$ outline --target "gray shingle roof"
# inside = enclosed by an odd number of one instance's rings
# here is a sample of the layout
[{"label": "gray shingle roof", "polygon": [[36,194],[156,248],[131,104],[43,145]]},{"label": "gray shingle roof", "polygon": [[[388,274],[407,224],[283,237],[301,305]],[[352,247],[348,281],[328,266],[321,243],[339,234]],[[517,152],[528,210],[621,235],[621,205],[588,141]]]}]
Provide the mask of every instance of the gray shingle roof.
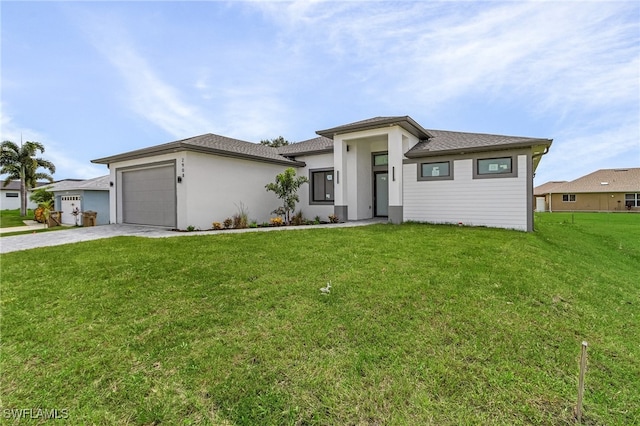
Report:
[{"label": "gray shingle roof", "polygon": [[186,150],[239,158],[243,158],[255,160],[295,166],[302,166],[303,164],[284,157],[278,154],[277,149],[265,145],[249,142],[208,133],[190,138],[167,143],[112,156],[92,160],[93,163],[106,164],[121,161]]},{"label": "gray shingle roof", "polygon": [[[8,186],[2,186],[4,185],[0,183],[0,189],[7,190],[20,190],[20,181],[18,180],[12,180],[6,185]],[[48,185],[51,183],[44,181],[38,181],[36,184],[36,188],[40,187],[41,186]]]},{"label": "gray shingle roof", "polygon": [[601,169],[572,181],[564,183],[552,189],[554,193],[589,193],[612,192],[629,192],[631,193],[640,192],[640,168],[622,168],[618,169]]},{"label": "gray shingle roof", "polygon": [[290,157],[299,155],[324,153],[333,151],[333,140],[322,136],[319,137],[287,145],[277,148],[277,152],[281,155]]},{"label": "gray shingle roof", "polygon": [[90,179],[82,180],[65,180],[54,183],[49,189],[51,192],[58,191],[81,190],[109,190],[109,186],[110,176],[106,175]]},{"label": "gray shingle roof", "polygon": [[408,116],[392,116],[388,117],[376,117],[355,122],[323,130],[316,131],[317,134],[332,139],[334,135],[344,133],[366,130],[378,128],[385,126],[398,125],[406,130],[420,139],[425,139],[431,136],[428,131],[410,117]]},{"label": "gray shingle roof", "polygon": [[421,141],[408,151],[405,155],[410,158],[441,155],[452,153],[470,152],[531,146],[536,145],[550,145],[553,140],[527,137],[488,134],[435,130],[427,130],[433,137],[425,141]]}]

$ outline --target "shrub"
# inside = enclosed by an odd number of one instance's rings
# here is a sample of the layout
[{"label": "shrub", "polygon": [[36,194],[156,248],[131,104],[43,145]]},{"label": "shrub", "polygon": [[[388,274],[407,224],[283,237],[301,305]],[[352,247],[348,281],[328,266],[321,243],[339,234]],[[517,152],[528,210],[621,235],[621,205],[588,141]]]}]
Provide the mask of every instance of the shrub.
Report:
[{"label": "shrub", "polygon": [[223,222],[224,228],[227,229],[231,227],[233,223],[233,220],[230,218],[226,218]]},{"label": "shrub", "polygon": [[221,230],[222,228],[222,224],[219,222],[213,222],[212,225],[213,229],[216,230]]},{"label": "shrub", "polygon": [[187,225],[186,231],[191,232],[195,231],[196,229],[193,225],[189,225],[188,227]]},{"label": "shrub", "polygon": [[233,227],[236,229],[242,229],[247,228],[249,223],[248,216],[248,211],[245,206],[241,201],[237,206],[238,211],[233,217]]},{"label": "shrub", "polygon": [[283,224],[283,219],[280,217],[273,217],[275,218],[270,218],[270,224],[274,226],[282,226]]},{"label": "shrub", "polygon": [[338,223],[339,221],[339,217],[334,214],[332,214],[328,216],[330,224],[331,223]]},{"label": "shrub", "polygon": [[302,211],[298,211],[291,219],[291,222],[292,224],[297,226],[305,224],[306,222],[303,216],[303,212]]}]

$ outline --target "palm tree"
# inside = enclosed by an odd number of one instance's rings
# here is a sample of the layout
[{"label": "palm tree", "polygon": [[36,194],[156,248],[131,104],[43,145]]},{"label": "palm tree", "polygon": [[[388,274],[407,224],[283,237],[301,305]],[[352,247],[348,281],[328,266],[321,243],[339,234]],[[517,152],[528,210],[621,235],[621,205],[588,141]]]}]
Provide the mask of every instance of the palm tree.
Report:
[{"label": "palm tree", "polygon": [[15,143],[10,141],[3,141],[0,146],[0,174],[7,174],[3,182],[3,187],[8,185],[11,180],[20,180],[21,205],[20,214],[24,217],[27,213],[27,191],[35,187],[39,179],[43,179],[52,182],[54,177],[44,172],[38,172],[39,167],[48,170],[51,174],[55,173],[55,165],[49,161],[41,158],[36,157],[37,151],[44,153],[45,149],[41,143],[28,141],[19,146]]}]

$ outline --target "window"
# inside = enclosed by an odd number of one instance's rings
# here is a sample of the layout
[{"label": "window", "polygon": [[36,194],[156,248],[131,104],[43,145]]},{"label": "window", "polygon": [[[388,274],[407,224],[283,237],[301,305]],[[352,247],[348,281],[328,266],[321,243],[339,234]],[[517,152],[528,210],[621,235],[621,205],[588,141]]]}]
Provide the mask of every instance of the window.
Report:
[{"label": "window", "polygon": [[419,163],[418,166],[418,180],[449,180],[453,179],[450,161],[445,161],[443,162]]},{"label": "window", "polygon": [[477,175],[503,174],[507,174],[512,173],[512,157],[502,157],[504,158],[480,159],[477,160]]},{"label": "window", "polygon": [[575,202],[576,200],[576,195],[574,194],[563,194],[562,197],[562,201],[565,202]]},{"label": "window", "polygon": [[6,193],[6,198],[17,198],[19,197],[19,193]]},{"label": "window", "polygon": [[334,173],[332,169],[328,170],[311,171],[311,203],[333,203],[334,199]]},{"label": "window", "polygon": [[384,166],[388,165],[388,156],[387,152],[382,154],[374,154],[373,157],[373,165],[376,166]]},{"label": "window", "polygon": [[509,178],[518,177],[517,155],[504,156],[506,157],[476,158],[473,162],[473,179],[484,179]]},{"label": "window", "polygon": [[629,208],[634,207],[640,207],[640,193],[631,193],[629,194],[625,194],[625,206]]}]

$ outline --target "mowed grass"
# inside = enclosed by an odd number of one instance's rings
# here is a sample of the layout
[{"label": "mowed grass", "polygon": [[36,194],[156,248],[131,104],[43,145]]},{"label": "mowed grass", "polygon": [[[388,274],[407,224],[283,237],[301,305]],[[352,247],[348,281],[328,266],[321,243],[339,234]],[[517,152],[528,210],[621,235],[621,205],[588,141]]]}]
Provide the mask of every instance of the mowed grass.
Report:
[{"label": "mowed grass", "polygon": [[33,220],[34,218],[33,210],[28,208],[26,216],[20,216],[20,209],[15,209],[13,210],[0,210],[0,228],[16,227],[20,226],[24,226],[24,220]]},{"label": "mowed grass", "polygon": [[[581,341],[589,342],[583,424],[640,424],[640,215],[538,214],[535,233],[479,228],[414,224],[182,237],[162,240],[124,237],[2,255],[2,354],[1,408],[67,409],[70,424],[307,424],[311,425],[366,424],[572,424],[576,401]],[[331,293],[323,296],[319,290],[331,280]]]}]

